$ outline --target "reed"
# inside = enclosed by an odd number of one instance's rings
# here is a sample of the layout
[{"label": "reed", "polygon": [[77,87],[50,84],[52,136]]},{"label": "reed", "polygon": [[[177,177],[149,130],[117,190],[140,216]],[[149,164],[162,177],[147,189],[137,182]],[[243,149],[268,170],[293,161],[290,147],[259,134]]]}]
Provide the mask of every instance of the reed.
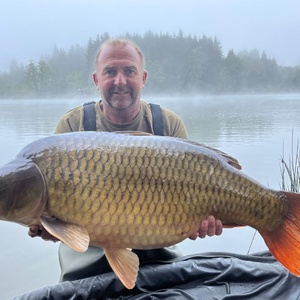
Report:
[{"label": "reed", "polygon": [[291,153],[288,158],[288,160],[285,160],[284,153],[284,145],[283,148],[283,154],[281,158],[280,168],[281,176],[281,189],[285,191],[295,192],[299,193],[300,187],[300,156],[299,141],[298,139],[296,144],[295,146],[294,139],[294,135],[292,131],[292,138]]}]

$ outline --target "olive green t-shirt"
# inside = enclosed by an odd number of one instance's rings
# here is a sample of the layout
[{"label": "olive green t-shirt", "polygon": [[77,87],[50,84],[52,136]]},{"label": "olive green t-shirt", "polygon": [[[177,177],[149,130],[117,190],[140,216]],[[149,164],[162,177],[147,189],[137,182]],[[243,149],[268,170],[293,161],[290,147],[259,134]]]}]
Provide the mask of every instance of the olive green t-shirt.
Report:
[{"label": "olive green t-shirt", "polygon": [[[129,123],[125,124],[117,124],[112,122],[106,118],[100,108],[99,101],[95,103],[96,121],[96,131],[106,131],[110,132],[117,131],[142,131],[153,134],[153,123],[151,110],[149,104],[141,100],[141,109],[139,113],[134,120]],[[84,131],[83,122],[83,106],[79,106],[74,108],[61,117],[55,129],[55,133],[63,133],[77,131]],[[162,108],[162,113],[164,124],[164,135],[182,138],[187,138],[187,132],[185,127],[182,121],[179,116],[167,109]]]}]

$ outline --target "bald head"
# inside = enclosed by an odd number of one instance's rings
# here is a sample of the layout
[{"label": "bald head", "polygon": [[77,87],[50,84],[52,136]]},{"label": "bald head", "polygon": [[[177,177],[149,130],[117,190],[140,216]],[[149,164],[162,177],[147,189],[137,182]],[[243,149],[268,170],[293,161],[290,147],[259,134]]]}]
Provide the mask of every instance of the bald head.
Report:
[{"label": "bald head", "polygon": [[95,66],[97,66],[98,59],[100,54],[103,50],[104,48],[109,47],[117,47],[124,48],[128,46],[129,46],[135,49],[140,58],[140,65],[142,70],[144,70],[145,66],[145,60],[143,52],[141,50],[133,41],[125,39],[120,39],[116,38],[114,39],[109,39],[104,42],[100,47],[96,55],[95,62]]}]

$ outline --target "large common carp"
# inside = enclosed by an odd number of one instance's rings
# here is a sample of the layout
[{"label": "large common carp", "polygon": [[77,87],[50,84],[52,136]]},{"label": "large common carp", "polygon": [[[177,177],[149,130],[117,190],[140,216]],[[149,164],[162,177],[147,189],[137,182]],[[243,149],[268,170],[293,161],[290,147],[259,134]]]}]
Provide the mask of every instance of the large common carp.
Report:
[{"label": "large common carp", "polygon": [[127,288],[134,288],[138,270],[138,257],[128,248],[141,249],[153,249],[175,244],[182,241],[198,230],[200,222],[209,215],[213,215],[226,224],[239,224],[252,226],[260,232],[272,254],[288,269],[296,275],[300,276],[300,195],[281,191],[274,191],[266,188],[243,174],[237,161],[221,152],[190,141],[176,138],[144,135],[140,133],[77,132],[50,136],[31,143],[20,152],[15,159],[0,169],[0,219],[19,223],[28,226],[35,224],[43,225],[47,231],[77,251],[85,251],[89,245],[103,247],[107,258],[113,270]]}]

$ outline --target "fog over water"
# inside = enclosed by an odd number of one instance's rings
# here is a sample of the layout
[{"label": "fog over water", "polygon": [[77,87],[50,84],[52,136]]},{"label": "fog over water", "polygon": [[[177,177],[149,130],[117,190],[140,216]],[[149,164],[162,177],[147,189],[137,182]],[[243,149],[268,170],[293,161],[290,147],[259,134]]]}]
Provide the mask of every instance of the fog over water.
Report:
[{"label": "fog over water", "polygon": [[225,56],[230,49],[236,51],[257,49],[261,52],[265,50],[269,57],[275,57],[279,65],[291,65],[300,64],[300,45],[299,41],[300,31],[300,20],[299,16],[300,4],[299,0],[228,0],[224,1],[212,0],[208,1],[198,0],[183,1],[179,0],[151,1],[128,0],[125,5],[123,0],[108,1],[90,0],[48,0],[44,1],[32,0],[2,0],[0,15],[0,37],[1,41],[0,64],[0,71],[7,69],[13,59],[20,63],[28,63],[30,59],[37,60],[40,56],[52,52],[54,44],[67,50],[70,46],[78,44],[86,45],[90,37],[94,38],[97,34],[108,33],[112,36],[127,33],[125,32],[143,34],[148,31],[168,33],[177,33],[180,29],[186,34],[213,37],[217,37],[221,42]]}]

